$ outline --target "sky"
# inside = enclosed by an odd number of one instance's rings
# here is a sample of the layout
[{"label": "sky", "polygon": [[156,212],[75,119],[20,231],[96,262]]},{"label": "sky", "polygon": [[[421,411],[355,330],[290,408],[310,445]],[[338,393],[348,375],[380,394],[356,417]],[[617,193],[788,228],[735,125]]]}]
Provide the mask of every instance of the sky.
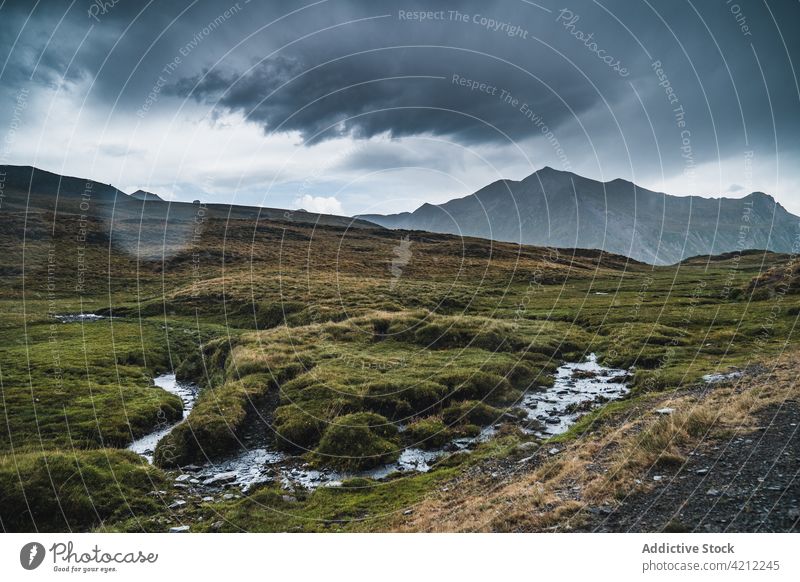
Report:
[{"label": "sky", "polygon": [[800,215],[800,89],[798,83],[800,2],[796,0],[641,0],[502,0],[490,1],[274,0],[135,2],[131,0],[0,1],[0,164],[32,165],[58,173],[95,179],[131,192],[141,188],[171,199],[246,204],[344,214],[400,212],[470,194],[497,179],[522,179],[545,165],[605,181],[621,177],[653,190],[682,195],[742,197],[755,190],[771,194],[789,210]]}]

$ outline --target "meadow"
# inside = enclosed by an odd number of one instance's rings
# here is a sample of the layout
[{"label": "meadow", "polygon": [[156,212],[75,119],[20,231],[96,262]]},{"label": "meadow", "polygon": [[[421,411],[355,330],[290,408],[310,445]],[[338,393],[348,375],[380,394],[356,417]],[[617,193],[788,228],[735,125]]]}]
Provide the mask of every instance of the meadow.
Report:
[{"label": "meadow", "polygon": [[[690,389],[723,390],[702,380],[703,375],[753,369],[795,348],[800,299],[795,257],[759,251],[690,259],[674,266],[656,267],[592,250],[536,248],[439,234],[304,223],[295,218],[256,220],[209,215],[200,220],[88,217],[47,210],[8,212],[3,216],[0,298],[0,419],[0,522],[6,531],[162,530],[191,521],[193,531],[319,531],[404,529],[397,519],[414,506],[416,520],[449,483],[502,460],[519,459],[521,452],[602,441],[595,430],[616,415],[646,414],[646,405]],[[204,463],[237,452],[253,433],[312,466],[356,471],[393,460],[405,446],[438,447],[452,439],[476,434],[489,425],[500,425],[497,435],[471,452],[446,456],[428,473],[348,480],[340,487],[288,491],[277,481],[244,493],[173,510],[158,492],[169,489],[181,466]],[[595,352],[603,365],[630,370],[628,398],[592,412],[566,434],[544,441],[518,430],[513,407],[527,391],[549,386],[560,363],[578,361]],[[153,466],[124,447],[162,422],[181,418],[181,400],[151,384],[154,376],[169,371],[202,387],[194,410],[158,445]],[[666,452],[679,457],[672,438],[637,443],[650,456],[627,468],[630,477]],[[715,423],[706,416],[689,415],[679,421],[682,439],[700,438]],[[559,522],[552,514],[546,522],[494,521],[489,529],[544,528]],[[54,315],[96,312],[104,319],[62,323]],[[536,480],[518,480],[530,492],[550,477],[540,473]]]}]

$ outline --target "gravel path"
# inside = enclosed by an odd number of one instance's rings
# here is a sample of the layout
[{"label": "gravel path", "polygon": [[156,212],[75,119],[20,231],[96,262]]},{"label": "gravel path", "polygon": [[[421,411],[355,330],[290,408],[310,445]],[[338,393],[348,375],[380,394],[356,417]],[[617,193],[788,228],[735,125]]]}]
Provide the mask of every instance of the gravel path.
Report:
[{"label": "gravel path", "polygon": [[800,404],[794,400],[788,400],[780,406],[769,406],[757,414],[760,430],[728,439],[712,440],[698,448],[678,471],[653,470],[644,478],[655,481],[655,487],[650,491],[633,495],[608,513],[595,513],[581,529],[586,531],[641,532],[665,531],[730,532],[800,532],[800,432]]}]

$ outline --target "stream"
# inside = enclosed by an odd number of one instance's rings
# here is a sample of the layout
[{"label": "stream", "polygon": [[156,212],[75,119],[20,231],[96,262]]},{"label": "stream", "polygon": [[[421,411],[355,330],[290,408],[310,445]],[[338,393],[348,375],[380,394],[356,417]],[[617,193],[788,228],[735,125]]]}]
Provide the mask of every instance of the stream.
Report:
[{"label": "stream", "polygon": [[154,431],[134,441],[128,448],[146,458],[152,464],[154,451],[157,443],[188,416],[192,409],[199,389],[196,385],[177,381],[175,374],[165,374],[154,378],[155,386],[178,396],[183,402],[183,418],[176,422],[169,421],[161,417]]},{"label": "stream", "polygon": [[[314,469],[302,459],[267,446],[255,446],[222,460],[207,463],[201,467],[195,466],[184,467],[184,472],[176,481],[176,487],[197,489],[207,492],[218,491],[226,487],[237,486],[244,492],[262,482],[278,481],[287,489],[298,487],[313,489],[323,486],[338,486],[346,479],[356,477],[380,479],[396,472],[427,472],[438,458],[462,450],[468,450],[491,438],[498,431],[496,426],[485,427],[477,437],[455,439],[440,449],[428,450],[413,447],[404,449],[397,461],[373,469],[347,474],[324,468]],[[518,405],[527,418],[518,422],[524,432],[544,438],[563,433],[585,413],[609,401],[623,397],[629,390],[625,383],[628,377],[626,370],[607,368],[600,365],[595,354],[590,354],[584,362],[563,364],[556,370],[554,385],[548,388],[541,387],[528,390]],[[177,382],[173,373],[155,378],[156,385],[181,397],[184,403],[184,418],[190,412],[197,393],[197,386]],[[133,443],[129,448],[142,455],[151,462],[155,446],[177,423],[164,426]]]}]

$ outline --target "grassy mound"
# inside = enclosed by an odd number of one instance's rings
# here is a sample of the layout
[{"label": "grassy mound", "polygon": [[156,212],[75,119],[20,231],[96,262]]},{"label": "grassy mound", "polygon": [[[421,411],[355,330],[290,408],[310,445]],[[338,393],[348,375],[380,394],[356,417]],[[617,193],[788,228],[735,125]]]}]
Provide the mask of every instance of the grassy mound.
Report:
[{"label": "grassy mound", "polygon": [[488,425],[498,420],[502,414],[501,410],[479,401],[465,401],[454,404],[446,408],[442,412],[442,417],[445,423],[449,426],[461,424]]},{"label": "grassy mound", "polygon": [[366,469],[396,460],[400,454],[398,444],[394,439],[398,430],[384,417],[374,413],[355,413],[339,417],[327,427],[315,452],[316,459],[325,464],[346,471]]},{"label": "grassy mound", "polygon": [[0,521],[5,531],[83,531],[99,526],[104,522],[133,518],[154,513],[163,507],[159,501],[148,493],[165,487],[163,474],[157,469],[144,463],[138,455],[125,451],[102,449],[90,451],[30,453],[0,456]]},{"label": "grassy mound", "polygon": [[414,446],[425,449],[430,449],[439,448],[445,445],[453,436],[447,426],[440,417],[428,417],[416,421],[408,425],[404,434],[406,441],[409,446]]},{"label": "grassy mound", "polygon": [[795,259],[785,264],[774,266],[752,278],[736,295],[746,299],[751,298],[757,300],[769,299],[779,295],[800,294],[800,262]]}]

